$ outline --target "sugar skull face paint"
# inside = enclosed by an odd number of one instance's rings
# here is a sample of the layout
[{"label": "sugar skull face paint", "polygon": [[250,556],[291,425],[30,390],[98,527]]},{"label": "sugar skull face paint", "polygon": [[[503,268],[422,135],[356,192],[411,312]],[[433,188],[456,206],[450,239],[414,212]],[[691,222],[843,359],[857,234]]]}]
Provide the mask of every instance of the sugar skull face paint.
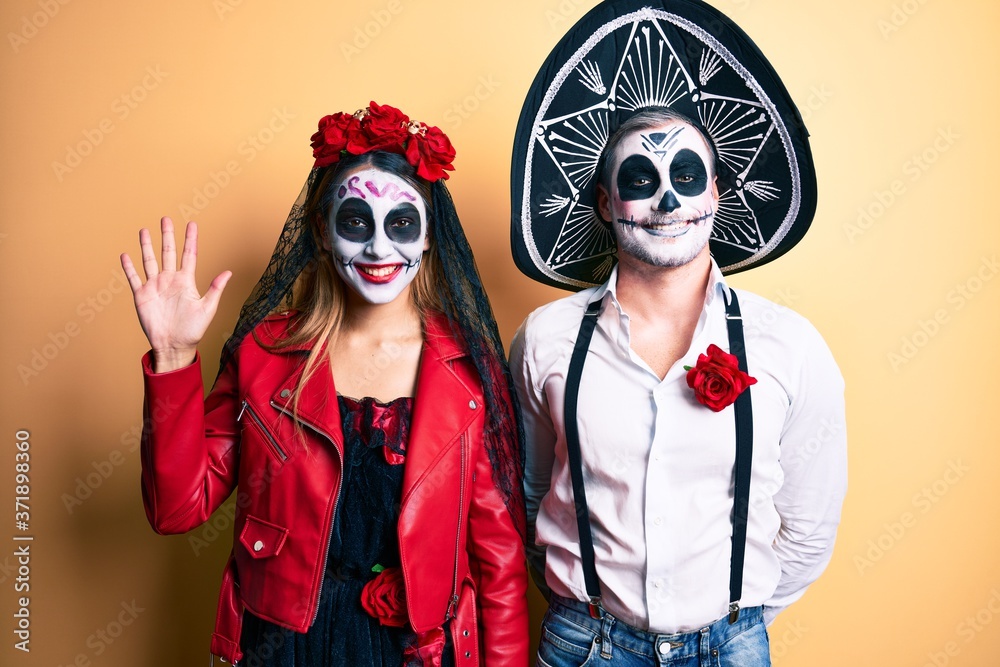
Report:
[{"label": "sugar skull face paint", "polygon": [[705,248],[711,235],[712,223],[718,203],[718,193],[710,166],[714,161],[713,155],[698,131],[685,123],[678,121],[647,130],[636,131],[621,142],[609,163],[611,191],[600,203],[602,216],[612,221],[620,251],[654,266],[681,266],[693,260]]},{"label": "sugar skull face paint", "polygon": [[367,302],[375,304],[389,303],[405,290],[416,275],[427,243],[427,216],[425,203],[419,193],[403,179],[393,174],[375,168],[346,173],[334,186],[335,194],[329,215],[325,247],[333,253],[336,270],[345,283]]}]

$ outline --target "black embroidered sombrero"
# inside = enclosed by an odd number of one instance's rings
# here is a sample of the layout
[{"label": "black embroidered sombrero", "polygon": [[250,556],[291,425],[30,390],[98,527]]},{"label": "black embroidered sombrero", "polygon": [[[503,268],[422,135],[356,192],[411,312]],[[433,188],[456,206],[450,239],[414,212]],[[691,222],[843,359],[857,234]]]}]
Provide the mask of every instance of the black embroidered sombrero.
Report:
[{"label": "black embroidered sombrero", "polygon": [[614,265],[616,248],[611,229],[595,213],[596,164],[609,137],[623,121],[645,107],[669,107],[700,123],[714,142],[719,158],[718,180],[720,199],[710,245],[713,257],[725,273],[743,271],[775,259],[796,244],[807,231],[816,208],[816,181],[806,130],[795,105],[773,69],[749,37],[721,12],[698,0],[605,0],[574,25],[549,55],[530,88],[517,126],[512,163],[512,250],[517,267],[534,280],[573,291],[604,282]]}]

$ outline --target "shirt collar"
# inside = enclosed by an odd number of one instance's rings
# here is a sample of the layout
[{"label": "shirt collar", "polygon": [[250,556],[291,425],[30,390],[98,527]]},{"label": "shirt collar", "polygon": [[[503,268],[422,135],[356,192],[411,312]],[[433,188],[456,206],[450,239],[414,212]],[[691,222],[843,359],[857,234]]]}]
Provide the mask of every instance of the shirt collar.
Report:
[{"label": "shirt collar", "polygon": [[721,271],[713,256],[711,259],[711,267],[709,279],[706,291],[706,307],[711,306],[717,297],[726,294],[729,288]]},{"label": "shirt collar", "polygon": [[611,294],[612,302],[617,303],[616,287],[618,266],[616,262],[607,280],[596,288],[594,292],[587,301],[588,305],[595,302],[603,300],[607,294]]},{"label": "shirt collar", "polygon": [[[729,288],[721,271],[713,256],[712,259],[709,279],[706,289],[705,305],[706,309],[712,305],[717,297],[726,294]],[[588,300],[588,305],[596,301],[601,301],[610,293],[612,303],[621,311],[621,307],[617,298],[617,273],[618,265],[616,262],[606,282],[597,287]]]}]

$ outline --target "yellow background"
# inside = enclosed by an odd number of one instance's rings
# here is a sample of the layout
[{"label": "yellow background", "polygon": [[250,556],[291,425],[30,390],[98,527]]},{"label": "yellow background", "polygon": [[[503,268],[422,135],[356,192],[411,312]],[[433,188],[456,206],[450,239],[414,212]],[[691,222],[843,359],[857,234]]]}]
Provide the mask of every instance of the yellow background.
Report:
[{"label": "yellow background", "polygon": [[[308,139],[321,115],[361,107],[373,98],[446,130],[459,151],[452,189],[507,341],[528,311],[563,294],[529,281],[514,268],[509,253],[509,162],[515,123],[528,86],[550,48],[594,0],[523,0],[485,3],[393,1],[280,3],[249,0],[184,0],[168,3],[7,0],[0,9],[0,78],[3,88],[0,165],[0,272],[3,292],[0,493],[0,662],[5,665],[204,665],[231,528],[224,514],[193,535],[209,544],[198,549],[186,536],[158,537],[146,525],[139,494],[140,355],[147,349],[117,262],[122,250],[137,255],[137,229],[192,207],[201,226],[200,285],[227,268],[235,273],[202,348],[210,380],[221,344],[268,257],[281,224],[311,165]],[[1000,580],[996,406],[1000,226],[996,214],[998,7],[995,2],[906,0],[871,1],[712,0],[746,30],[778,69],[812,132],[821,196],[813,228],[796,250],[768,266],[732,278],[732,283],[782,302],[812,319],[835,353],[848,384],[850,487],[835,555],[825,575],[771,629],[775,665],[995,665],[1000,663]],[[15,430],[31,433],[31,654],[13,650],[15,598],[13,490]],[[96,631],[118,634],[109,644]]]}]

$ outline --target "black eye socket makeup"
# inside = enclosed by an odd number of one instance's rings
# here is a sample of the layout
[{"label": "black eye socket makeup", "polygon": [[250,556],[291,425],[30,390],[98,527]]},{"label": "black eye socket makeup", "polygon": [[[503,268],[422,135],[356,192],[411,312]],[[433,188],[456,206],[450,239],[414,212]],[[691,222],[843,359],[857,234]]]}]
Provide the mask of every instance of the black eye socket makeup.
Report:
[{"label": "black eye socket makeup", "polygon": [[674,157],[670,166],[670,176],[671,186],[678,195],[691,197],[702,194],[707,189],[707,172],[704,162],[698,154],[689,149],[681,149]]},{"label": "black eye socket makeup", "polygon": [[416,242],[420,239],[421,233],[420,215],[418,210],[414,205],[407,203],[402,203],[391,210],[387,215],[384,222],[384,227],[386,235],[390,241],[400,244],[408,244]]},{"label": "black eye socket makeup", "polygon": [[335,230],[336,234],[347,241],[360,243],[369,241],[374,235],[373,213],[369,203],[359,199],[349,199],[344,202],[337,211],[335,223]]},{"label": "black eye socket makeup", "polygon": [[620,198],[624,201],[632,201],[648,199],[656,193],[660,185],[660,174],[650,159],[644,155],[635,154],[630,156],[623,161],[619,168],[617,178],[617,185]]}]

